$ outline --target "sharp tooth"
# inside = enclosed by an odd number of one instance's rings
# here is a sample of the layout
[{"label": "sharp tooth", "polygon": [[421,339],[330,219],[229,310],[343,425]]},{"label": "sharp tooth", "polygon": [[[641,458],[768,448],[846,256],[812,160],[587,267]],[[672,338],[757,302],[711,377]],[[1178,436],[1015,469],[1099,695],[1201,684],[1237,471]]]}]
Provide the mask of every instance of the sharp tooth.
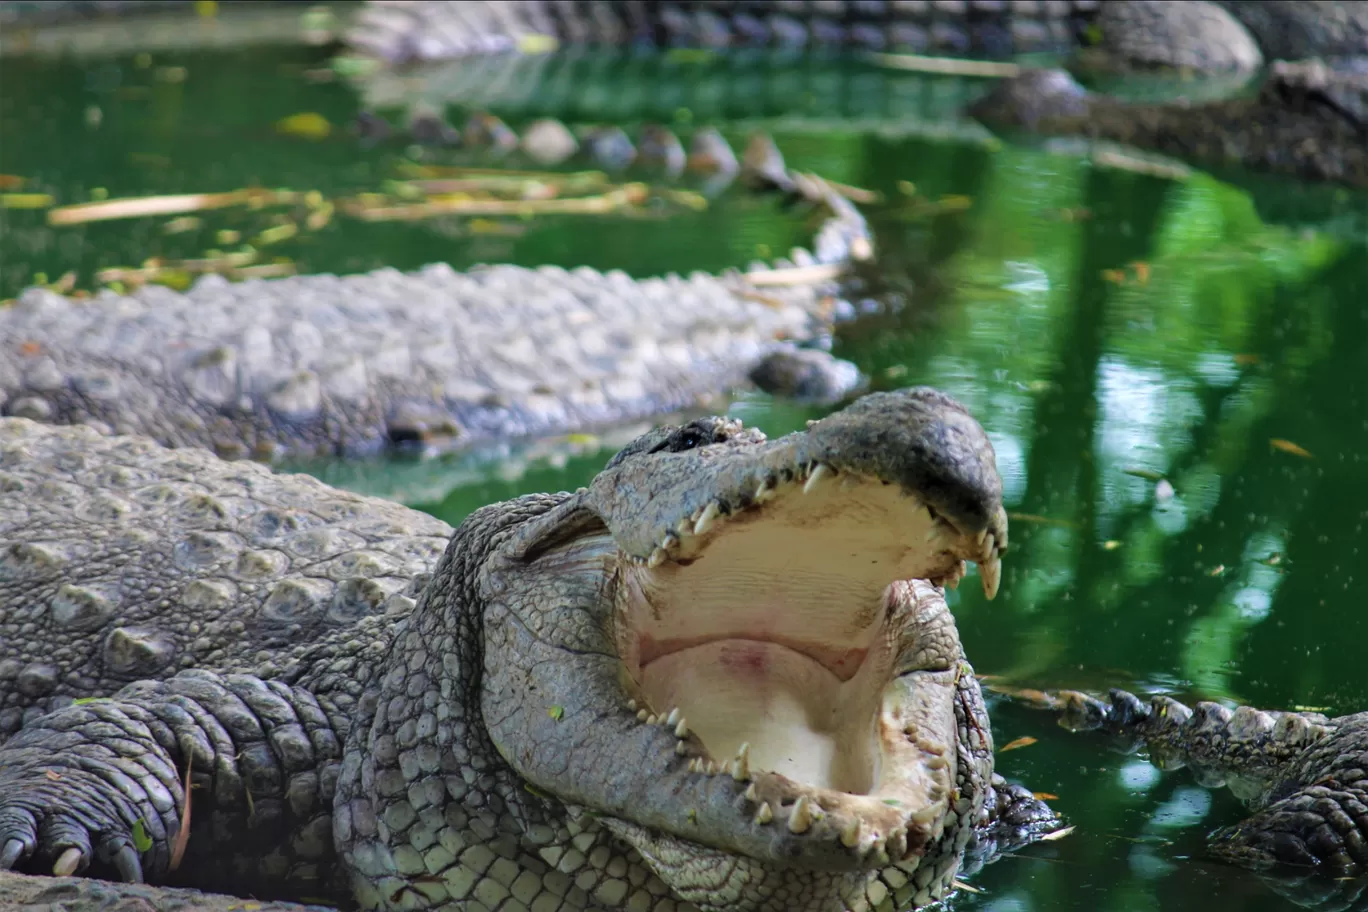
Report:
[{"label": "sharp tooth", "polygon": [[634,699],[630,699],[627,703],[627,707],[630,711],[635,712],[638,708],[638,704]]},{"label": "sharp tooth", "polygon": [[812,822],[811,804],[807,796],[801,796],[793,806],[787,825],[790,832],[797,834],[805,833],[811,826]]},{"label": "sharp tooth", "polygon": [[913,812],[909,815],[911,820],[919,826],[928,826],[932,824],[942,816],[945,810],[944,806],[938,802],[932,804]]},{"label": "sharp tooth", "polygon": [[860,818],[853,818],[844,826],[841,832],[841,838],[842,844],[849,848],[854,848],[859,844],[861,836],[862,824]]},{"label": "sharp tooth", "polygon": [[685,719],[681,716],[676,725],[674,731],[676,737],[682,739],[687,737],[690,732],[687,726]]},{"label": "sharp tooth", "polygon": [[997,596],[999,586],[1002,582],[1002,559],[995,554],[988,560],[979,562],[979,578],[983,580],[983,597],[991,601]]},{"label": "sharp tooth", "polygon": [[762,503],[770,499],[773,494],[773,487],[769,479],[765,479],[758,486],[753,499],[758,503]]},{"label": "sharp tooth", "polygon": [[887,848],[888,853],[893,860],[901,860],[905,855],[907,851],[907,834],[905,828],[899,827],[893,830],[888,837]]},{"label": "sharp tooth", "polygon": [[661,540],[660,547],[666,551],[672,550],[678,547],[680,543],[679,538],[672,533],[667,533]]},{"label": "sharp tooth", "polygon": [[646,563],[647,568],[654,569],[660,566],[666,559],[667,555],[663,549],[658,547],[654,549]]},{"label": "sharp tooth", "polygon": [[986,540],[989,533],[987,528],[985,528],[978,532],[975,537],[977,545],[982,548]]},{"label": "sharp tooth", "polygon": [[933,521],[925,536],[925,541],[929,543],[934,541],[939,538],[941,534],[938,522]]},{"label": "sharp tooth", "polygon": [[690,534],[693,528],[693,521],[688,517],[683,517],[677,522],[675,530],[677,536],[682,539]]},{"label": "sharp tooth", "polygon": [[768,824],[772,821],[774,816],[773,810],[768,802],[763,802],[757,811],[754,819],[757,824],[763,825]]},{"label": "sharp tooth", "polygon": [[645,720],[646,724],[651,725],[656,725],[659,721],[659,717],[654,714],[649,714]]},{"label": "sharp tooth", "polygon": [[672,727],[676,726],[680,720],[680,713],[677,707],[671,709],[669,713],[666,717],[663,724]]},{"label": "sharp tooth", "polygon": [[694,757],[690,759],[688,768],[691,773],[701,773],[702,771],[700,758]]},{"label": "sharp tooth", "polygon": [[747,788],[744,793],[744,797],[750,802],[754,802],[758,800],[758,791],[756,785],[752,782]]},{"label": "sharp tooth", "polygon": [[749,743],[743,743],[737,753],[731,764],[730,769],[731,776],[738,781],[745,781],[750,778],[749,757],[749,751],[750,747]]},{"label": "sharp tooth", "polygon": [[704,535],[712,526],[714,521],[720,512],[717,502],[710,502],[704,509],[694,524],[693,531],[695,535]]},{"label": "sharp tooth", "polygon": [[816,463],[804,486],[804,494],[809,493],[822,483],[824,479],[834,476],[834,472],[830,467],[823,463]]},{"label": "sharp tooth", "polygon": [[675,752],[677,755],[684,756],[687,752],[688,747],[684,741],[681,740],[676,742],[675,748]]},{"label": "sharp tooth", "polygon": [[646,709],[642,708],[643,709],[639,709],[636,715],[638,721],[644,722],[650,717],[650,713]]},{"label": "sharp tooth", "polygon": [[930,755],[923,762],[928,769],[935,770],[948,769],[949,761],[943,755]]}]

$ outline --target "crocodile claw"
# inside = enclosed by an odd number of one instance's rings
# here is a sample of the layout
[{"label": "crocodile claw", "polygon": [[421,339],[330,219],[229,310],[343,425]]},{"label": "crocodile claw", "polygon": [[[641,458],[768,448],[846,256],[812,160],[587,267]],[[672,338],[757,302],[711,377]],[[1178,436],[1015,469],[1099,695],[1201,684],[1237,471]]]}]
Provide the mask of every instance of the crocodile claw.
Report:
[{"label": "crocodile claw", "polygon": [[0,871],[12,869],[15,864],[25,852],[25,843],[18,838],[7,841],[0,853]]},{"label": "crocodile claw", "polygon": [[82,866],[83,856],[82,849],[75,847],[70,847],[63,851],[53,866],[53,875],[61,877],[70,876],[75,873]]},{"label": "crocodile claw", "polygon": [[139,855],[133,847],[125,843],[108,859],[117,872],[121,880],[128,883],[139,883],[143,881],[143,875]]}]

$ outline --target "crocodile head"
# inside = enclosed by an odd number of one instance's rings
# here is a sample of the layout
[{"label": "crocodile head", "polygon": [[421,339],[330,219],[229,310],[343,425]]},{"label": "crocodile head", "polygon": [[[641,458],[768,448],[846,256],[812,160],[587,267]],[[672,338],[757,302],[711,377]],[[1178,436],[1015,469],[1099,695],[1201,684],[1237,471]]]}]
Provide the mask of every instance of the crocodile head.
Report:
[{"label": "crocodile head", "polygon": [[873,394],[799,432],[772,441],[733,420],[713,418],[651,432],[619,453],[589,487],[523,527],[487,566],[482,582],[486,604],[484,718],[499,752],[526,781],[573,809],[583,809],[639,851],[677,895],[707,908],[770,908],[785,889],[843,897],[892,864],[908,869],[968,836],[966,728],[976,728],[975,711],[964,702],[962,650],[939,584],[955,584],[975,560],[988,598],[995,595],[1008,534],[992,447],[980,426],[953,400],[930,389]]}]

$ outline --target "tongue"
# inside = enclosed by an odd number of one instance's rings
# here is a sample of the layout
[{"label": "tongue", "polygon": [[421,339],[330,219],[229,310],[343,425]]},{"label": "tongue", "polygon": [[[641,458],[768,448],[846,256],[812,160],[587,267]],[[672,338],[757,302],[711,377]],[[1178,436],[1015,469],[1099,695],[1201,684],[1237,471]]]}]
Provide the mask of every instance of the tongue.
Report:
[{"label": "tongue", "polygon": [[672,652],[650,662],[642,670],[641,690],[657,711],[666,712],[677,706],[715,760],[728,761],[743,743],[750,743],[751,768],[773,771],[808,785],[858,793],[867,792],[872,785],[873,713],[850,705],[851,695],[832,672],[811,657],[773,642],[739,639],[710,642]]}]

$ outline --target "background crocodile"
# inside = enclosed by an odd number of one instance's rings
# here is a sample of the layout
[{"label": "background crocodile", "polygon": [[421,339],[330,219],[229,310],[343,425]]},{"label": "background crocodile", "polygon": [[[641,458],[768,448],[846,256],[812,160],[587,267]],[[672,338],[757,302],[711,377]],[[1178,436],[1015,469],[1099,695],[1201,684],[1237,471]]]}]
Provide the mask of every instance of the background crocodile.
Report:
[{"label": "background crocodile", "polygon": [[[923,903],[948,892],[970,838],[1040,834],[1058,825],[1041,802],[995,778],[987,716],[938,584],[956,582],[975,559],[987,594],[996,592],[1007,531],[992,448],[980,427],[952,400],[927,388],[872,395],[796,434],[775,440],[721,417],[653,431],[627,447],[580,493],[531,496],[481,509],[460,526],[419,600],[350,619],[294,616],[293,648],[271,649],[279,608],[301,592],[343,594],[317,578],[342,575],[386,589],[390,552],[425,555],[437,524],[402,510],[201,452],[161,450],[149,441],[8,421],[5,498],[0,516],[20,518],[6,553],[7,663],[21,663],[58,642],[106,667],[105,680],[48,674],[48,691],[82,695],[144,670],[156,677],[31,720],[0,749],[0,868],[100,873],[296,897],[336,890],[340,862],[362,906],[544,908],[858,909]],[[347,533],[373,543],[368,558],[291,566],[276,557]],[[113,666],[131,622],[157,626],[159,665]],[[183,863],[171,877],[173,845],[186,803],[183,775],[197,788]],[[33,702],[22,681],[5,682],[5,704]],[[198,664],[191,635],[222,651]],[[276,533],[277,549],[241,548]],[[229,596],[206,607],[200,591]]]},{"label": "background crocodile", "polygon": [[[812,245],[774,264],[757,263],[745,274],[634,279],[621,272],[492,266],[459,274],[441,263],[409,275],[387,269],[359,277],[313,276],[237,283],[207,276],[184,295],[155,285],[126,296],[104,291],[89,303],[33,288],[12,307],[0,309],[0,413],[59,423],[88,423],[108,432],[145,434],[168,446],[197,445],[234,457],[372,452],[391,443],[417,441],[433,446],[463,447],[505,438],[564,433],[699,408],[751,379],[817,400],[835,401],[855,388],[859,372],[819,351],[796,352],[792,343],[819,341],[842,311],[830,280],[849,259],[870,256],[868,229],[853,206],[817,178],[795,178],[828,214]],[[773,144],[759,141],[754,178],[795,188]]]},{"label": "background crocodile", "polygon": [[1278,63],[1253,97],[1202,103],[1136,104],[1085,91],[1064,70],[1035,70],[1004,82],[970,108],[972,113],[989,125],[1022,128],[1045,134],[1082,136],[1125,143],[1208,165],[1236,165],[1292,175],[1302,179],[1327,180],[1368,189],[1368,70],[1336,70],[1320,63]]}]

